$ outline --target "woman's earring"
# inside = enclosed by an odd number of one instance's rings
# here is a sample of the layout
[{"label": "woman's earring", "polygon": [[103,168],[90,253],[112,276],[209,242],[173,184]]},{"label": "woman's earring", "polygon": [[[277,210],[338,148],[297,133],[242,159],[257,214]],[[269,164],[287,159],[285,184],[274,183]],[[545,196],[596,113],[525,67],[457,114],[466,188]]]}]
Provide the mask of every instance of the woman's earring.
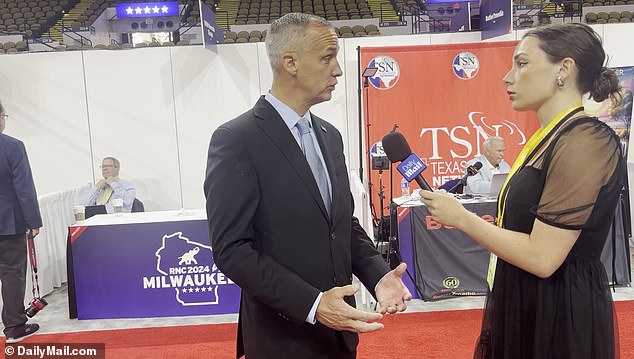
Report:
[{"label": "woman's earring", "polygon": [[564,86],[564,82],[560,74],[556,79],[556,83],[559,88],[562,88]]}]

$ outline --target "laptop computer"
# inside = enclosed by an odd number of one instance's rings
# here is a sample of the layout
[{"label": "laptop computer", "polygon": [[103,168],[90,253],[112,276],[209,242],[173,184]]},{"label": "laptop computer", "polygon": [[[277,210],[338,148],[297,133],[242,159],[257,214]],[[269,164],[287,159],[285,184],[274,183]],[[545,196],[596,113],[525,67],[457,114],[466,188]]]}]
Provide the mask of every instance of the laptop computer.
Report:
[{"label": "laptop computer", "polygon": [[489,192],[487,196],[489,198],[497,198],[502,187],[508,175],[508,173],[494,173],[493,175],[492,173],[491,186]]},{"label": "laptop computer", "polygon": [[105,205],[93,205],[89,206],[85,206],[85,218],[87,219],[98,214],[107,214],[106,208]]}]

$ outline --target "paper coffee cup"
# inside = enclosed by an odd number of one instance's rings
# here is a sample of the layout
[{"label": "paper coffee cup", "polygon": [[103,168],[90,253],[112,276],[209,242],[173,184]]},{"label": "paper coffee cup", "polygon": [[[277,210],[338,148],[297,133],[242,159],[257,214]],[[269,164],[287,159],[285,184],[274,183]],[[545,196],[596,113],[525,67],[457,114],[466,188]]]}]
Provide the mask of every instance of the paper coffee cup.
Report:
[{"label": "paper coffee cup", "polygon": [[77,222],[85,220],[85,207],[82,205],[75,205],[73,209],[75,221],[77,221]]}]

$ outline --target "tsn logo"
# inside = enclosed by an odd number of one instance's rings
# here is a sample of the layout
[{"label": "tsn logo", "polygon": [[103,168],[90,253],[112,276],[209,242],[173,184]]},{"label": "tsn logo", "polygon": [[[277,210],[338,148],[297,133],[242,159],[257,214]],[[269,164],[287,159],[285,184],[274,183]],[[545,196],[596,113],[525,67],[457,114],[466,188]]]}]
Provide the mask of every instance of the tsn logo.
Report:
[{"label": "tsn logo", "polygon": [[526,144],[526,137],[522,130],[514,123],[507,120],[503,120],[499,123],[489,124],[486,123],[487,118],[485,113],[475,111],[468,114],[468,120],[471,126],[455,126],[451,128],[446,127],[426,128],[421,129],[419,136],[425,144],[431,142],[431,156],[427,157],[427,161],[442,159],[439,149],[441,143],[445,143],[447,137],[454,144],[464,149],[460,150],[457,146],[450,149],[451,157],[461,159],[470,158],[481,153],[481,144],[488,136],[493,135],[503,137],[508,143],[517,141],[518,146]]}]

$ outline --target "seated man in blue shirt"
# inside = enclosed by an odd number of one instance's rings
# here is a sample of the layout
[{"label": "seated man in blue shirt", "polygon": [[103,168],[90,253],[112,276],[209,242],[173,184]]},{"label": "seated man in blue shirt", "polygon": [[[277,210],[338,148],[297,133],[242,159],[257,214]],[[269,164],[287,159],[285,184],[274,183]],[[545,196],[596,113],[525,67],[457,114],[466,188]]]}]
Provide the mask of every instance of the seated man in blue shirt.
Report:
[{"label": "seated man in blue shirt", "polygon": [[132,204],[136,195],[136,190],[134,186],[131,182],[123,180],[119,178],[120,163],[115,157],[105,157],[102,161],[101,169],[104,178],[97,182],[97,184],[91,188],[85,201],[84,205],[105,205],[107,213],[113,213],[113,199],[123,199],[123,212],[131,213]]}]

